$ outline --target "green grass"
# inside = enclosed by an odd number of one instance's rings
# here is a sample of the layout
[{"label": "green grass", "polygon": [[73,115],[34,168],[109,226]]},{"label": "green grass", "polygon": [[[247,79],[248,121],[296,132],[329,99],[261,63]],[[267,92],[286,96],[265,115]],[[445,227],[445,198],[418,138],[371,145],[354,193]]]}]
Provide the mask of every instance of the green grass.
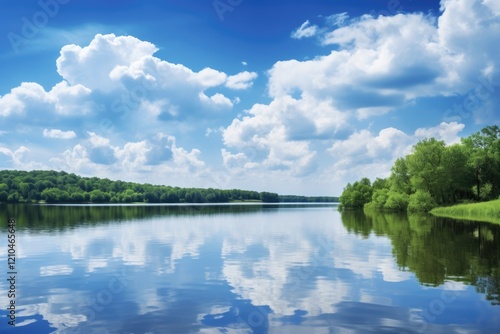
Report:
[{"label": "green grass", "polygon": [[491,201],[478,203],[456,205],[448,207],[439,207],[433,209],[429,212],[437,216],[446,217],[457,219],[489,222],[491,223],[500,224],[500,199]]}]

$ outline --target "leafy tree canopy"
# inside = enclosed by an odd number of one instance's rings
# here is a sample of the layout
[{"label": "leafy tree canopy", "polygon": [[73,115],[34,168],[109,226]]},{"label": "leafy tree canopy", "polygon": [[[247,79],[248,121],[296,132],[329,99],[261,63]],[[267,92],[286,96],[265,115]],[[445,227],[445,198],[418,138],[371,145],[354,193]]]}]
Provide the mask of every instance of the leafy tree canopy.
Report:
[{"label": "leafy tree canopy", "polygon": [[62,171],[32,171],[2,170],[0,174],[0,203],[8,202],[13,203],[24,202],[29,203],[43,201],[50,203],[130,203],[135,202],[158,203],[221,203],[233,201],[291,202],[310,202],[314,201],[335,202],[339,198],[331,197],[312,197],[288,195],[284,196],[269,192],[262,192],[234,189],[229,190],[193,188],[183,188],[160,185],[142,184],[120,181],[114,181],[104,178],[90,177],[82,177]]},{"label": "leafy tree canopy", "polygon": [[350,208],[355,209],[363,208],[392,211],[426,212],[438,205],[453,204],[466,201],[484,201],[498,198],[500,194],[500,128],[495,125],[488,126],[466,138],[462,139],[461,143],[448,146],[443,141],[439,141],[434,138],[424,139],[414,145],[412,153],[395,161],[391,169],[391,175],[386,179],[377,178],[371,186],[369,180],[365,178],[352,184],[347,185],[340,198],[340,209]]}]

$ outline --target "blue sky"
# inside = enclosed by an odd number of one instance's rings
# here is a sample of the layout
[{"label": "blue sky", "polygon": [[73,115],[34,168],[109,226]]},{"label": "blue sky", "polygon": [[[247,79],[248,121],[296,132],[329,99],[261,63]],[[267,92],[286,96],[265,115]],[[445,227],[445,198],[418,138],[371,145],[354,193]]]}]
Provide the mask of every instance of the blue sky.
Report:
[{"label": "blue sky", "polygon": [[371,178],[387,176],[395,159],[410,152],[413,144],[426,137],[435,137],[451,144],[485,126],[500,123],[500,65],[498,35],[500,28],[500,4],[494,0],[459,0],[423,1],[409,0],[371,1],[315,0],[311,1],[185,0],[103,2],[74,0],[52,0],[9,2],[1,0],[0,25],[0,169],[56,169],[83,175],[167,185],[276,191],[282,194],[339,195],[346,183],[366,176]]}]

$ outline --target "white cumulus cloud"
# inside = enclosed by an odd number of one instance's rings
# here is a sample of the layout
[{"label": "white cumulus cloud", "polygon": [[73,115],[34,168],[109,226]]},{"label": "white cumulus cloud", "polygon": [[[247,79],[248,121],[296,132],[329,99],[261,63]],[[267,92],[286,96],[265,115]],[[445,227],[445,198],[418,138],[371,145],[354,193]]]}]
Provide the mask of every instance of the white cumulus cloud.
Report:
[{"label": "white cumulus cloud", "polygon": [[240,119],[235,119],[223,132],[224,143],[229,147],[237,149],[252,148],[256,153],[246,162],[246,166],[262,165],[272,169],[280,169],[291,170],[296,174],[311,173],[315,167],[316,152],[310,148],[310,141],[314,139],[331,137],[347,122],[344,114],[333,107],[331,101],[321,101],[309,96],[297,100],[288,95],[275,99],[270,105],[257,104],[247,111],[247,115]]},{"label": "white cumulus cloud", "polygon": [[258,77],[257,73],[253,72],[244,71],[232,76],[227,77],[226,85],[228,88],[235,89],[246,89],[252,86],[253,82],[254,79]]},{"label": "white cumulus cloud", "polygon": [[[500,71],[500,59],[496,56],[500,50],[500,44],[495,42],[500,26],[498,6],[491,1],[469,0],[459,1],[442,1],[442,14],[438,18],[420,13],[373,17],[369,15],[347,22],[347,16],[331,17],[336,26],[333,30],[321,29],[322,43],[333,48],[330,54],[305,61],[291,60],[277,62],[269,72],[269,94],[274,97],[290,94],[308,94],[318,97],[328,96],[334,99],[337,107],[355,113],[360,119],[389,112],[405,105],[409,102],[421,97],[446,96],[465,93],[475,85],[479,76]],[[309,26],[307,21],[302,28]]]},{"label": "white cumulus cloud", "polygon": [[48,130],[49,129],[44,129],[43,131],[43,135],[44,137],[62,139],[71,139],[76,137],[76,133],[73,131],[63,131],[58,129],[54,129]]}]

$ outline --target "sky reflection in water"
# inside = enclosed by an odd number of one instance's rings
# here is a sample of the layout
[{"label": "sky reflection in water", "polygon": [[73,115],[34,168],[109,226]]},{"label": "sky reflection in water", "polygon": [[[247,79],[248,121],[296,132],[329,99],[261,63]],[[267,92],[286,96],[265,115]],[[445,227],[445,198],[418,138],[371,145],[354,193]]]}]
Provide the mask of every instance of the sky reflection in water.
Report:
[{"label": "sky reflection in water", "polygon": [[[362,333],[368,332],[402,333],[494,333],[500,329],[500,308],[485,300],[484,294],[477,293],[475,287],[449,278],[437,286],[422,285],[411,271],[398,268],[391,239],[383,235],[356,233],[332,206],[308,207],[285,206],[223,212],[196,212],[192,214],[144,215],[119,222],[76,225],[72,227],[47,231],[19,230],[17,236],[19,278],[17,326],[15,330],[6,324],[5,311],[1,311],[0,332],[31,333]],[[4,279],[0,284],[0,304],[7,305],[7,286]],[[0,251],[6,255],[5,243],[1,244]],[[498,237],[498,228],[493,233]]]}]

